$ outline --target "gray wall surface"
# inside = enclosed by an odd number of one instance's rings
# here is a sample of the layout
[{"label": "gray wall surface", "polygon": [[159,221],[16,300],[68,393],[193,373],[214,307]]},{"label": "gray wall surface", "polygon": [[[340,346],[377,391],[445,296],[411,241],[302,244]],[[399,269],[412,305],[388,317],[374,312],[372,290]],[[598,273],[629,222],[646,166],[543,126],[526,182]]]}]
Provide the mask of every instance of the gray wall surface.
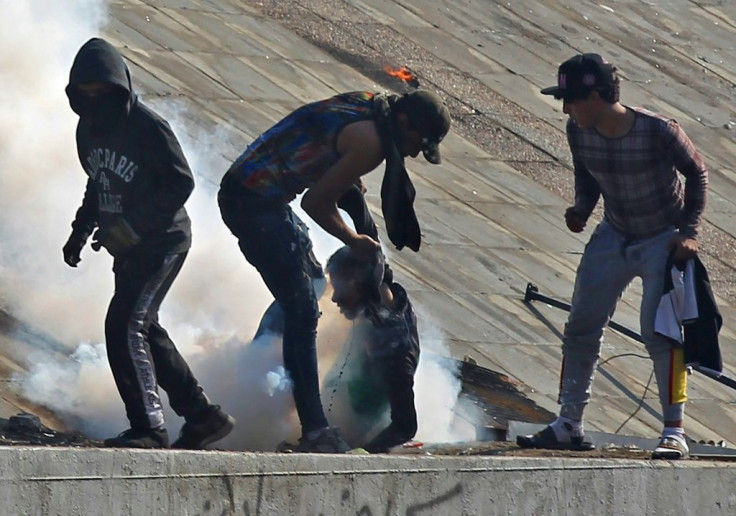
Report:
[{"label": "gray wall surface", "polygon": [[736,464],[704,462],[662,462],[566,458],[341,456],[122,450],[58,448],[17,448],[0,449],[0,497],[3,515],[200,515],[431,515],[554,515],[691,514],[712,515],[736,513],[736,494],[733,490]]}]

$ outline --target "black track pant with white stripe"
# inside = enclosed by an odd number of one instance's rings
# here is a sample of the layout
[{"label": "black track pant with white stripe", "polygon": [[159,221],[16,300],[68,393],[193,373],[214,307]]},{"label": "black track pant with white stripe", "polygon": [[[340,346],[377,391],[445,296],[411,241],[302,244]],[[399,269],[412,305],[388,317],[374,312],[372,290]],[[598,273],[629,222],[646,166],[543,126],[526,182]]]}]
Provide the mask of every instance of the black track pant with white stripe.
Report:
[{"label": "black track pant with white stripe", "polygon": [[158,322],[158,311],[162,301],[182,267],[187,253],[163,255],[136,255],[115,260],[113,268],[115,275],[115,292],[109,307],[105,324],[105,330],[108,358],[114,378],[132,428],[143,429],[160,427],[165,423],[158,390],[159,386],[167,392],[171,406],[177,414],[185,418],[206,408],[208,401],[195,377],[165,330]]}]

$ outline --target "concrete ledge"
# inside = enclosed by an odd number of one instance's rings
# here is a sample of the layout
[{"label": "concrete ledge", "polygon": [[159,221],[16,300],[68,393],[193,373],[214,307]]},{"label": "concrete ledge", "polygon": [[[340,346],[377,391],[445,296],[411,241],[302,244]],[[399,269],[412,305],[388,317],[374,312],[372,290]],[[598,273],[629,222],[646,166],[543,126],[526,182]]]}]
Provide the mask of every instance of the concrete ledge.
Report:
[{"label": "concrete ledge", "polygon": [[736,514],[736,464],[694,461],[668,462],[557,458],[296,455],[247,453],[8,447],[0,449],[0,495],[4,514],[82,515],[151,514],[181,515],[192,514],[294,515],[495,514]]}]

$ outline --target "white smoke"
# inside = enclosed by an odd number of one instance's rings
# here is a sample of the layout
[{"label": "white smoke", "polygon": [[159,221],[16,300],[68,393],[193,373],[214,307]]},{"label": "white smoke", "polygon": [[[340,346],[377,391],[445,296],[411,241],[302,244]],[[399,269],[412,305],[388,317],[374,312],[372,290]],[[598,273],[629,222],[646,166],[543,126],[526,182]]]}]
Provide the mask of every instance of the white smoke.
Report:
[{"label": "white smoke", "polygon": [[[476,425],[466,425],[458,412],[458,397],[462,386],[458,374],[459,362],[450,359],[441,331],[432,326],[430,322],[420,318],[418,322],[421,352],[419,363],[414,379],[415,406],[417,411],[418,429],[414,441],[436,443],[475,440]],[[384,406],[381,412],[375,412],[379,407],[375,392],[365,391],[372,388],[371,381],[362,377],[360,358],[373,334],[369,323],[363,319],[359,319],[344,340],[343,346],[326,375],[322,396],[324,406],[330,421],[340,427],[343,435],[349,443],[357,446],[364,443],[384,428],[390,421],[389,405]],[[356,405],[364,405],[363,410],[357,410]]]},{"label": "white smoke", "polygon": [[[0,306],[11,307],[15,316],[42,326],[45,331],[61,340],[79,342],[91,335],[98,338],[112,282],[109,274],[102,273],[111,266],[108,259],[91,260],[89,250],[83,253],[83,271],[71,269],[63,263],[61,249],[71,229],[70,223],[84,191],[85,178],[77,159],[74,135],[77,118],[70,109],[64,92],[72,59],[79,46],[95,33],[104,19],[104,3],[100,0],[80,0],[60,2],[53,0],[3,0],[0,19],[0,126],[3,136],[0,140],[0,275]],[[79,309],[82,305],[88,317],[80,317]]]},{"label": "white smoke", "polygon": [[423,344],[420,362],[415,379],[415,401],[419,426],[416,439],[420,441],[433,442],[453,442],[475,440],[475,425],[465,426],[458,417],[457,406],[462,384],[458,376],[459,362],[448,358],[449,354],[443,339],[439,330],[433,327],[429,321],[420,321],[420,340]]},{"label": "white smoke", "polygon": [[126,420],[123,405],[118,395],[110,373],[104,344],[92,344],[84,341],[66,360],[50,360],[48,356],[38,353],[32,357],[34,365],[27,374],[16,375],[16,380],[20,382],[21,392],[30,400],[51,408],[70,427],[90,436],[106,435],[111,431],[118,431],[125,427]]},{"label": "white smoke", "polygon": [[[70,427],[97,438],[111,436],[128,426],[107,362],[102,332],[106,307],[112,294],[111,258],[85,249],[78,269],[67,268],[60,253],[83,193],[86,179],[77,159],[74,138],[76,119],[63,92],[76,50],[90,37],[97,35],[104,21],[103,0],[71,0],[63,2],[36,0],[3,1],[0,23],[0,122],[4,136],[0,141],[0,239],[0,306],[75,350],[66,361],[47,356],[28,357],[28,373],[18,377],[22,394],[32,401],[52,408]],[[271,450],[280,440],[298,437],[298,424],[283,371],[280,339],[268,336],[251,343],[260,318],[272,299],[257,272],[246,262],[220,216],[215,197],[217,185],[235,147],[244,148],[248,141],[234,142],[226,129],[201,126],[182,104],[143,98],[169,120],[196,175],[197,186],[186,206],[192,220],[194,242],[184,267],[161,309],[161,320],[211,399],[239,420],[235,431],[216,446],[234,449]],[[426,347],[416,377],[416,396],[420,427],[417,438],[429,441],[452,441],[460,438],[453,427],[454,409],[461,383],[445,358],[446,350]],[[318,343],[322,377],[337,367],[350,327],[325,295],[322,301]],[[310,227],[317,257],[323,262],[341,244],[304,217],[297,206],[296,211]],[[349,414],[339,415],[333,391],[322,395],[329,418],[344,421]],[[420,319],[420,329],[427,342],[439,342],[438,332]],[[167,426],[173,438],[183,421],[166,409]]]}]

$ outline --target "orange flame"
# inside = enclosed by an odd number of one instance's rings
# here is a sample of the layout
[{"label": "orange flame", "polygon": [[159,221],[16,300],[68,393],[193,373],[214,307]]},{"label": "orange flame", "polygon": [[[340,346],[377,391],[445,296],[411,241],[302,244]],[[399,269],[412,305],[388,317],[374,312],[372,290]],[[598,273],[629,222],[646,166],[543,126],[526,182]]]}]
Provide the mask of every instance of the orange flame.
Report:
[{"label": "orange flame", "polygon": [[411,84],[417,83],[418,81],[415,75],[409,71],[406,67],[403,67],[396,69],[391,68],[389,65],[384,66],[384,70],[387,74],[391,76],[396,77],[404,82]]}]

